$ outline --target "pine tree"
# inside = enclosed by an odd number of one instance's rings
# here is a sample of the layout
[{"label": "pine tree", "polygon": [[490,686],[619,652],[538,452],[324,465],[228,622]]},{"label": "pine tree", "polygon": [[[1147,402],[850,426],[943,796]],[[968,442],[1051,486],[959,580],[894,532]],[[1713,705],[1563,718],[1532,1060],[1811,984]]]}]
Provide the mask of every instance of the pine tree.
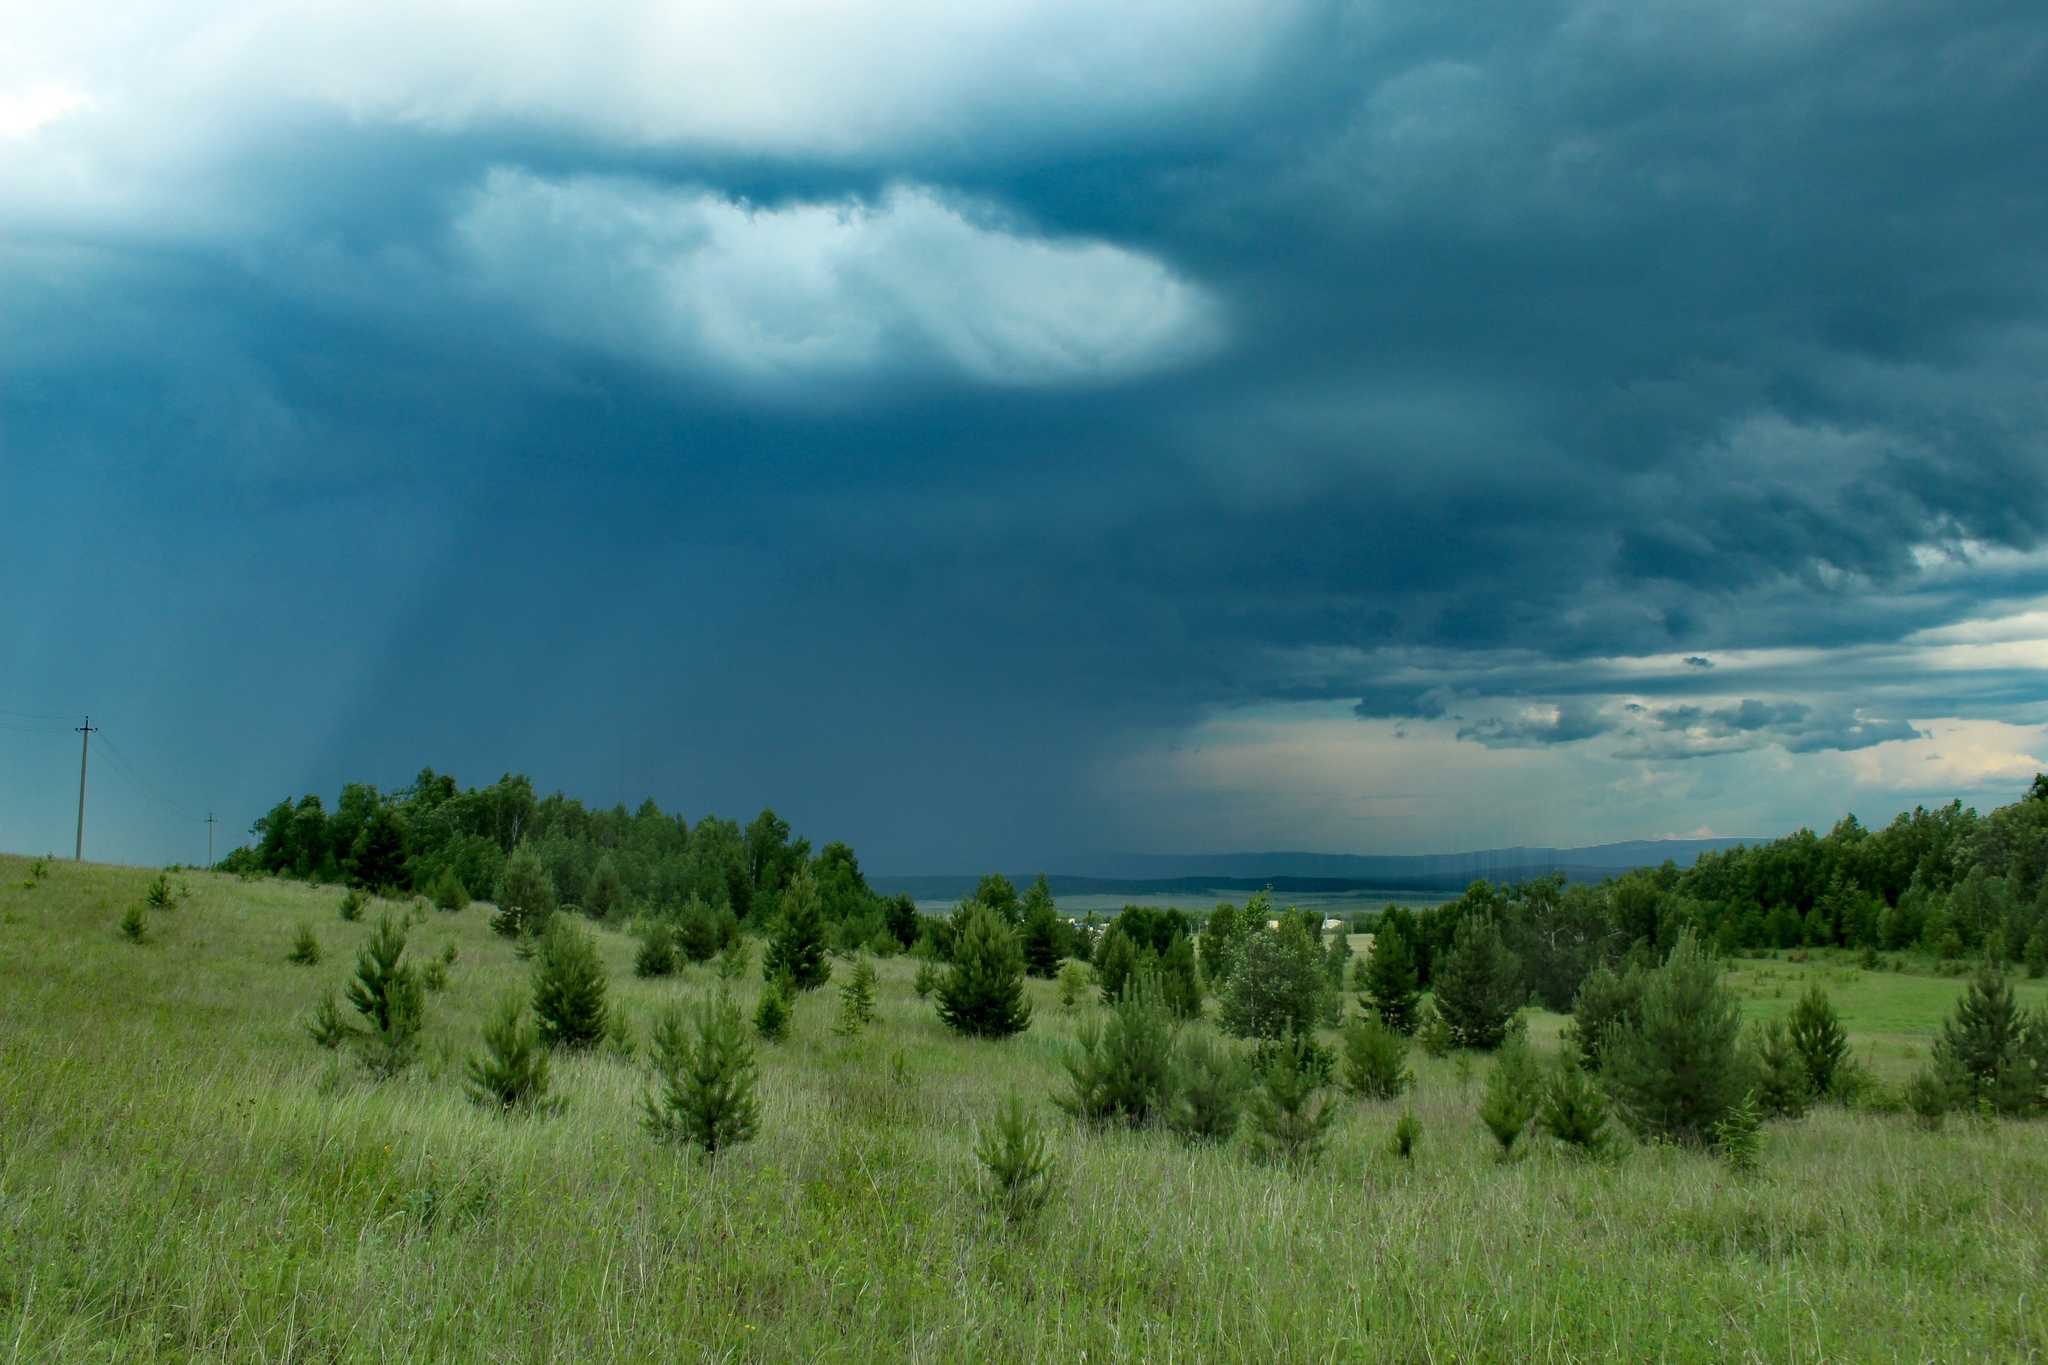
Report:
[{"label": "pine tree", "polygon": [[1833,1092],[1837,1073],[1848,1053],[1847,1036],[1827,996],[1816,982],[1795,1005],[1790,1019],[1790,1041],[1800,1060],[1813,1096],[1824,1096]]},{"label": "pine tree", "polygon": [[1732,1107],[1714,1127],[1714,1143],[1733,1170],[1746,1173],[1754,1170],[1758,1162],[1762,1140],[1762,1117],[1757,1096],[1752,1092]]},{"label": "pine tree", "polygon": [[877,974],[871,962],[864,955],[857,958],[848,979],[841,987],[839,1017],[833,1032],[842,1036],[858,1034],[875,1017],[875,989]]},{"label": "pine tree", "polygon": [[708,904],[693,894],[685,902],[676,919],[674,934],[676,945],[691,962],[709,961],[720,952],[722,946],[718,920]]},{"label": "pine tree", "polygon": [[1416,968],[1412,951],[1392,917],[1383,917],[1375,933],[1368,954],[1354,970],[1358,983],[1360,1004],[1389,1028],[1403,1035],[1412,1035],[1416,1026],[1416,1010],[1419,997]]},{"label": "pine tree", "polygon": [[762,962],[763,978],[770,981],[786,976],[800,992],[821,988],[830,979],[831,967],[826,958],[827,934],[815,882],[807,864],[796,876],[784,894],[781,913],[774,926]]},{"label": "pine tree", "polygon": [[1171,1015],[1161,1002],[1156,978],[1148,974],[1135,979],[1106,1019],[1086,1018],[1076,1027],[1076,1044],[1062,1061],[1069,1075],[1068,1093],[1054,1096],[1056,1104],[1083,1121],[1102,1122],[1119,1119],[1135,1126],[1145,1123],[1170,1095],[1175,1027]]},{"label": "pine tree", "polygon": [[1682,931],[1664,966],[1642,975],[1641,1022],[1634,1029],[1610,1031],[1601,1049],[1601,1076],[1630,1124],[1642,1133],[1694,1144],[1708,1142],[1719,1124],[1748,1091],[1737,1047],[1741,1019],[1737,1000],[1721,981],[1718,963],[1697,943],[1689,929]]},{"label": "pine tree", "polygon": [[368,898],[358,889],[351,887],[344,894],[338,906],[339,917],[346,922],[357,922],[361,919],[363,911],[368,903]]},{"label": "pine tree", "polygon": [[1502,1159],[1511,1155],[1517,1140],[1527,1130],[1540,1105],[1543,1088],[1540,1069],[1533,1054],[1518,1034],[1509,1036],[1498,1049],[1487,1078],[1484,1096],[1478,1111],[1480,1118],[1500,1145]]},{"label": "pine tree", "polygon": [[322,998],[311,1019],[306,1022],[307,1031],[317,1046],[332,1050],[355,1037],[357,1031],[342,1012],[335,993],[330,989]]},{"label": "pine tree", "polygon": [[929,997],[941,984],[944,974],[941,968],[928,957],[920,961],[914,977],[913,986],[914,993],[920,1000]]},{"label": "pine tree", "polygon": [[1045,875],[1041,873],[1026,892],[1023,900],[1021,941],[1027,972],[1034,977],[1052,979],[1059,970],[1069,938],[1067,927],[1059,915]]},{"label": "pine tree", "polygon": [[550,1080],[549,1057],[536,1029],[525,1019],[525,1001],[515,994],[504,999],[483,1025],[484,1053],[470,1055],[465,1066],[468,1093],[479,1104],[500,1110],[544,1107]]},{"label": "pine tree", "polygon": [[988,1179],[990,1196],[1010,1221],[1019,1221],[1041,1208],[1051,1192],[1052,1159],[1044,1138],[1020,1097],[1013,1094],[999,1107],[990,1122],[978,1126],[974,1152]]},{"label": "pine tree", "polygon": [[497,880],[494,893],[498,909],[491,919],[491,927],[505,937],[531,938],[543,933],[557,909],[556,892],[552,879],[530,845],[522,843],[507,861]]},{"label": "pine tree", "polygon": [[466,908],[469,903],[469,896],[467,890],[452,868],[444,868],[428,887],[428,895],[437,908],[447,912],[458,912]]},{"label": "pine tree", "polygon": [[1607,1128],[1610,1112],[1606,1099],[1593,1084],[1569,1049],[1559,1058],[1559,1066],[1546,1085],[1537,1115],[1538,1126],[1552,1137],[1590,1155],[1600,1156],[1611,1144],[1612,1138]]},{"label": "pine tree", "polygon": [[582,907],[584,913],[601,922],[608,922],[618,915],[625,905],[626,892],[608,853],[600,856],[585,886]]},{"label": "pine tree", "polygon": [[952,964],[937,988],[939,1018],[956,1031],[975,1037],[1002,1038],[1028,1028],[1031,1011],[1023,990],[1024,971],[1022,952],[1015,932],[993,911],[981,907],[968,914],[957,935]]},{"label": "pine tree", "polygon": [[[1070,960],[1061,968],[1058,977],[1059,998],[1062,1008],[1069,1010],[1075,1008],[1088,984],[1088,969],[1079,963]],[[919,971],[920,980],[929,964],[921,964]],[[929,992],[927,988],[919,988],[917,992],[920,998]]]},{"label": "pine tree", "polygon": [[1393,1155],[1404,1160],[1411,1160],[1421,1135],[1421,1126],[1411,1109],[1404,1109],[1390,1134],[1389,1149]]},{"label": "pine tree", "polygon": [[319,940],[310,925],[302,924],[285,959],[295,964],[310,966],[317,965],[323,956]]},{"label": "pine tree", "polygon": [[657,1088],[643,1097],[643,1124],[656,1139],[690,1142],[714,1157],[729,1146],[755,1137],[761,1112],[756,1092],[757,1068],[740,1009],[722,989],[715,998],[703,1001],[687,1020],[681,1008],[672,1006],[657,1019],[652,1039]]},{"label": "pine tree", "polygon": [[1289,1033],[1266,1051],[1263,1064],[1246,1106],[1246,1119],[1256,1152],[1297,1167],[1313,1164],[1322,1154],[1338,1110],[1328,1095],[1326,1072],[1316,1056],[1313,1037]]},{"label": "pine tree", "polygon": [[1988,1105],[1998,1113],[2017,1114],[2033,1108],[2041,1099],[2048,1066],[2048,1019],[2029,1015],[2018,1008],[2011,982],[1997,969],[1986,964],[1973,978],[1947,1021],[1933,1051],[1934,1067],[1947,1078],[1958,1099]]},{"label": "pine tree", "polygon": [[1174,938],[1159,961],[1157,971],[1161,1002],[1175,1018],[1184,1020],[1199,1018],[1202,1013],[1202,992],[1192,940],[1183,934]]},{"label": "pine tree", "polygon": [[1519,962],[1503,943],[1497,926],[1488,914],[1468,914],[1457,926],[1449,954],[1431,973],[1434,1005],[1459,1046],[1484,1050],[1497,1048],[1506,1034],[1509,1022],[1526,997],[1520,986]]},{"label": "pine tree", "polygon": [[1251,1079],[1250,1069],[1236,1048],[1212,1036],[1205,1027],[1183,1029],[1174,1052],[1169,1098],[1165,1105],[1166,1126],[1188,1141],[1223,1141],[1237,1133]]},{"label": "pine tree", "polygon": [[1643,972],[1633,964],[1623,976],[1603,965],[1594,969],[1582,983],[1573,1000],[1569,1038],[1584,1069],[1596,1072],[1601,1068],[1603,1046],[1612,1032],[1633,1033],[1641,1028]]},{"label": "pine tree", "polygon": [[1802,1116],[1813,1094],[1810,1076],[1784,1020],[1772,1019],[1754,1024],[1746,1041],[1747,1062],[1753,1084],[1749,1093],[1762,1115],[1795,1118]]},{"label": "pine tree", "polygon": [[1406,1062],[1409,1043],[1398,1031],[1376,1018],[1352,1019],[1345,1027],[1343,1037],[1344,1088],[1353,1094],[1375,1099],[1392,1098],[1404,1092],[1413,1080]]},{"label": "pine tree", "polygon": [[595,1046],[605,1038],[609,1025],[607,972],[589,935],[567,918],[555,918],[539,942],[533,965],[533,1006],[539,1035],[546,1044],[580,1050]]},{"label": "pine tree", "polygon": [[647,921],[642,930],[640,946],[636,952],[634,967],[636,976],[643,978],[670,976],[676,969],[675,933],[667,919],[656,917]]},{"label": "pine tree", "polygon": [[382,915],[358,954],[354,976],[347,986],[346,998],[368,1025],[359,1038],[365,1066],[378,1075],[392,1076],[409,1066],[417,1053],[424,1012],[424,993],[415,968],[403,960],[408,937],[404,925],[388,911]]},{"label": "pine tree", "polygon": [[759,999],[753,1021],[756,1032],[766,1041],[779,1042],[788,1038],[793,1018],[795,987],[784,977],[769,983]]},{"label": "pine tree", "polygon": [[1102,1003],[1112,1005],[1120,998],[1133,974],[1141,965],[1141,954],[1139,948],[1121,927],[1113,925],[1103,935],[1095,949],[1094,966]]}]

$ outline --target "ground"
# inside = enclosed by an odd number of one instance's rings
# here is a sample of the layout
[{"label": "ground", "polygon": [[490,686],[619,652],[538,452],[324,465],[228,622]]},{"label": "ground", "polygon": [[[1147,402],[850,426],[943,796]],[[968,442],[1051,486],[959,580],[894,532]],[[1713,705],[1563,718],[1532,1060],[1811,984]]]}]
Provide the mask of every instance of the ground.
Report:
[{"label": "ground", "polygon": [[[880,963],[879,1020],[858,1038],[833,1036],[834,989],[803,998],[790,1042],[762,1047],[763,1133],[715,1163],[649,1140],[638,1123],[643,1064],[615,1051],[561,1060],[559,1114],[506,1119],[467,1102],[459,1078],[485,1009],[527,974],[478,906],[415,927],[415,952],[459,949],[446,991],[431,997],[424,1060],[401,1080],[379,1084],[310,1043],[300,1021],[346,973],[368,925],[340,921],[338,889],[174,873],[190,894],[135,945],[117,927],[154,870],[56,863],[38,880],[23,859],[0,858],[0,1341],[8,1360],[1077,1360],[2010,1359],[2037,1357],[2048,1337],[2039,1291],[2048,1236],[2048,1123],[1954,1121],[1930,1133],[1908,1118],[1826,1108],[1771,1128],[1759,1173],[1742,1177],[1708,1154],[1641,1146],[1602,1164],[1541,1141],[1505,1164],[1474,1114],[1486,1061],[1415,1058],[1421,1144],[1412,1162],[1387,1150],[1400,1103],[1349,1102],[1325,1161],[1298,1173],[1148,1132],[1084,1133],[1048,1103],[1074,1022],[1049,982],[1032,982],[1033,1027],[1003,1044],[952,1038],[912,991],[909,961]],[[1815,974],[1843,1012],[1860,1057],[1894,1079],[1916,1066],[1961,982],[1925,971],[1870,972],[1826,955],[1814,962],[1741,961],[1734,978],[1753,1014],[1787,1008]],[[1059,1191],[1035,1220],[1008,1225],[979,1190],[973,1129],[1010,1092],[1032,1102],[1059,1155]],[[598,931],[615,990],[643,1042],[655,1008],[715,988],[706,967],[657,983],[631,977],[632,939]],[[310,969],[284,960],[300,925],[314,927],[326,957]],[[1560,1019],[1537,1016],[1531,1036],[1552,1040]]]}]

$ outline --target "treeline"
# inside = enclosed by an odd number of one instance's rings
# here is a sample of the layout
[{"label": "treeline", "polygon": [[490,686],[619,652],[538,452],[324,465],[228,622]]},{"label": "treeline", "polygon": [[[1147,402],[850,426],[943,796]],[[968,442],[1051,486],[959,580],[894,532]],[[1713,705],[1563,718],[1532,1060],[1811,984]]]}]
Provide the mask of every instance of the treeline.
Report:
[{"label": "treeline", "polygon": [[317,794],[281,801],[253,825],[254,844],[236,849],[219,865],[226,871],[332,882],[389,895],[425,895],[450,908],[471,898],[578,909],[604,922],[653,917],[689,922],[766,923],[799,873],[808,870],[835,945],[899,951],[916,940],[916,914],[909,896],[881,897],[868,886],[853,849],[836,840],[817,852],[769,808],[745,826],[710,814],[693,824],[647,800],[638,808],[593,809],[559,792],[540,798],[526,775],[507,775],[488,787],[462,789],[454,778],[427,768],[408,786],[387,792],[361,782],[345,786],[332,813]]}]

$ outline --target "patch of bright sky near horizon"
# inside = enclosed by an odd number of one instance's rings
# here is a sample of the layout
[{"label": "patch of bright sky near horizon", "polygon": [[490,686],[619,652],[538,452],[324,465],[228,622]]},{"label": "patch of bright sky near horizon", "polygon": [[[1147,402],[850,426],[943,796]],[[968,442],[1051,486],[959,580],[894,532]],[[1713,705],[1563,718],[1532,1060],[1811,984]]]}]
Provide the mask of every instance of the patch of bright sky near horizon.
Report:
[{"label": "patch of bright sky near horizon", "polygon": [[[92,712],[119,756],[96,782],[87,851],[154,862],[200,856],[207,809],[235,836],[281,795],[439,768],[476,783],[513,769],[591,799],[746,815],[765,804],[894,872],[1050,864],[1077,851],[1416,851],[1697,834],[1763,834],[1958,797],[1984,807],[2016,796],[2048,750],[2048,19],[2033,5],[1556,0],[1073,4],[429,0],[414,4],[0,2],[0,709],[26,717]],[[69,849],[77,737],[53,721],[0,728],[0,848]]]}]

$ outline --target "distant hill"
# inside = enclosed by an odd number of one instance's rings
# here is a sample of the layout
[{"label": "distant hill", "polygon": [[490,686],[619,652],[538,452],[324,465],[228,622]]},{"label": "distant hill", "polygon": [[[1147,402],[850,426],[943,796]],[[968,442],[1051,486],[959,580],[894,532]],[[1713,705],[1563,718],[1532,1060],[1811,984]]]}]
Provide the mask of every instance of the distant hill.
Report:
[{"label": "distant hill", "polygon": [[[1597,881],[1634,868],[1657,865],[1668,859],[1687,867],[1703,852],[1766,840],[1734,838],[1642,840],[1576,848],[1518,847],[1459,853],[1416,855],[1356,855],[1301,852],[1269,852],[1204,855],[1098,854],[1060,860],[1061,871],[1047,870],[1055,895],[1194,893],[1206,891],[1250,891],[1269,886],[1281,893],[1364,891],[1415,892],[1456,891],[1476,879],[1509,881],[1561,872],[1571,881]],[[870,884],[883,893],[908,892],[921,900],[956,898],[971,891],[980,878],[974,874],[870,875]],[[1036,871],[1009,874],[1022,886]]]}]

